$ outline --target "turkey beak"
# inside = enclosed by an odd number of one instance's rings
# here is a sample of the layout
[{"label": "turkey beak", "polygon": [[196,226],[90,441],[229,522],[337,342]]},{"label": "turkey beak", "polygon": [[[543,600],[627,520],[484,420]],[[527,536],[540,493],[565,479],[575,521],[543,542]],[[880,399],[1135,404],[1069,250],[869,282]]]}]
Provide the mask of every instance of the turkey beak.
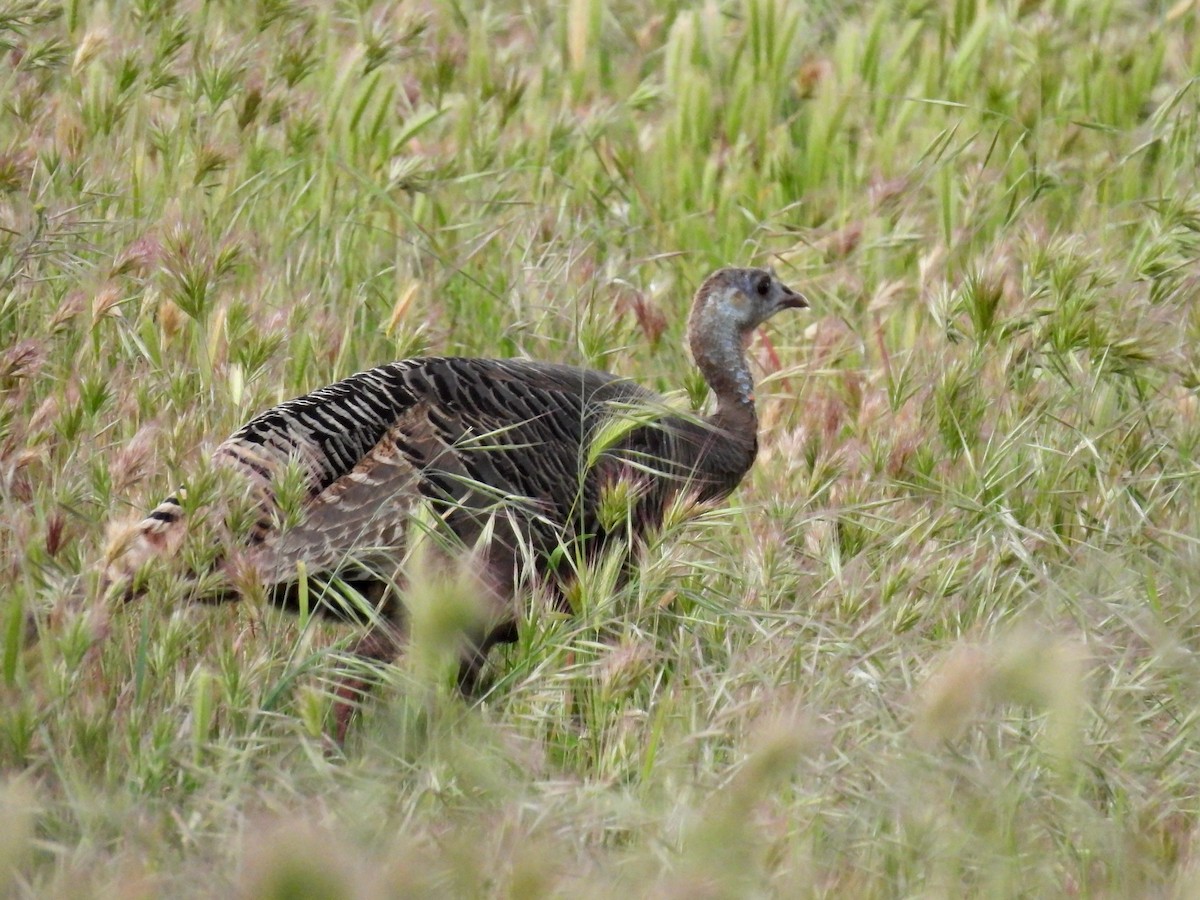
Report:
[{"label": "turkey beak", "polygon": [[804,295],[797,292],[786,286],[782,286],[784,295],[780,303],[780,308],[787,309],[807,309],[810,305],[808,300]]}]

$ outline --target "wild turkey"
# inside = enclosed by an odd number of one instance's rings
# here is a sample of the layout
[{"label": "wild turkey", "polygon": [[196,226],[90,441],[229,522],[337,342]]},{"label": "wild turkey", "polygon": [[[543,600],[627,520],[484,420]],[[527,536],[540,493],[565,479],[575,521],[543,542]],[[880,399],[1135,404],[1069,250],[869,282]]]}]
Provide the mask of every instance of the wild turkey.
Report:
[{"label": "wild turkey", "polygon": [[[807,300],[761,268],[723,268],[710,275],[697,291],[687,324],[693,358],[716,397],[716,412],[705,419],[667,410],[662,398],[630,381],[597,371],[518,359],[417,358],[379,366],[270,409],[252,420],[216,449],[216,460],[244,476],[255,519],[218,565],[234,584],[248,572],[282,604],[296,601],[298,563],[310,574],[336,573],[374,602],[384,601],[398,620],[393,585],[416,509],[471,552],[496,609],[491,622],[470,639],[459,681],[469,686],[491,644],[514,639],[523,567],[553,590],[562,588],[552,560],[562,546],[581,546],[589,559],[617,540],[632,541],[661,523],[665,507],[683,491],[709,502],[728,496],[749,469],[758,451],[753,381],[742,349],[752,330],[782,309],[807,307]],[[187,527],[179,497],[166,499],[133,529],[108,568],[108,579],[125,584],[148,557],[174,553]],[[275,492],[288,471],[303,478],[303,517],[284,526]],[[602,494],[621,479],[629,479],[633,501],[624,527],[602,520]],[[391,635],[376,632],[359,645],[364,655],[387,659],[398,649]]]}]

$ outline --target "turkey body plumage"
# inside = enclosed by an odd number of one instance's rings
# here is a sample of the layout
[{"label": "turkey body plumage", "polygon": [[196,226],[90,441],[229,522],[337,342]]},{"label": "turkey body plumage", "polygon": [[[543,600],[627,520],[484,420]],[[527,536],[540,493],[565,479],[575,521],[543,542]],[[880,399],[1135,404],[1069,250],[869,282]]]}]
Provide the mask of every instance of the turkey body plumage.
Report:
[{"label": "turkey body plumage", "polygon": [[[669,412],[664,399],[631,381],[596,371],[521,360],[462,358],[419,358],[380,366],[280,405],[251,420],[217,449],[216,460],[239,471],[256,489],[262,513],[247,537],[250,561],[265,584],[288,584],[301,561],[309,572],[341,569],[354,579],[386,577],[405,551],[404,527],[417,503],[425,505],[466,550],[488,529],[511,558],[492,552],[492,567],[516,566],[518,554],[542,563],[561,546],[577,541],[590,557],[603,550],[612,534],[597,518],[602,490],[623,477],[632,482],[636,497],[628,518],[636,535],[660,524],[665,504],[681,490],[690,489],[703,501],[729,494],[753,459],[757,440],[737,441],[701,420]],[[307,492],[305,519],[289,529],[279,529],[272,501],[272,485],[291,464],[299,467]],[[621,429],[606,443],[604,426],[634,416],[648,421]],[[156,514],[166,523],[183,512],[169,499]]]}]

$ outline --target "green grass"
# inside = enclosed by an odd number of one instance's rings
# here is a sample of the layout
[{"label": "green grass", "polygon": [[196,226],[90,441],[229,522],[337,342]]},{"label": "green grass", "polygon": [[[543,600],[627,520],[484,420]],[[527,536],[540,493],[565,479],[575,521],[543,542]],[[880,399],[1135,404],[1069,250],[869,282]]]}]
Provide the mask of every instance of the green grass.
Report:
[{"label": "green grass", "polygon": [[[16,896],[703,896],[1195,896],[1200,688],[1200,280],[1200,46],[1195,2],[681,2],[460,3],[0,0],[0,888]],[[730,506],[668,525],[633,584],[615,590],[610,568],[585,573],[572,619],[533,606],[484,703],[468,707],[448,689],[437,649],[441,606],[455,603],[454,587],[418,586],[419,650],[392,672],[343,752],[324,736],[345,631],[259,606],[189,606],[182,565],[157,572],[143,601],[113,609],[99,602],[107,523],[134,518],[185,479],[204,497],[206,452],[257,410],[380,362],[421,353],[519,355],[610,368],[661,390],[700,393],[680,343],[690,291],[716,265],[768,262],[813,300],[812,314],[778,318],[752,350],[761,378],[762,456]]]}]

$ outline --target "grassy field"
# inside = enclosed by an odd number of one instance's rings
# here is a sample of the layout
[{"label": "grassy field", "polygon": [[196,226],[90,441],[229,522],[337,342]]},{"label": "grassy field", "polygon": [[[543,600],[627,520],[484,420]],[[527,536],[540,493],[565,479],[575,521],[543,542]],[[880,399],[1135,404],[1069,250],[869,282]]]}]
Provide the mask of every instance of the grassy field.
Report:
[{"label": "grassy field", "polygon": [[[1200,405],[1200,21],[1200,4],[1127,0],[616,2],[404,2],[0,0],[0,892],[41,897],[651,896],[656,897],[1192,897],[1200,895]],[[611,369],[698,405],[704,392],[680,344],[690,292],[714,266],[767,262],[812,300],[812,313],[778,317],[751,350],[761,381],[762,455],[730,505],[667,526],[634,583],[614,590],[607,568],[587,574],[573,619],[533,609],[516,645],[493,655],[494,687],[479,705],[462,703],[443,676],[437,631],[454,589],[416,583],[417,649],[392,671],[343,749],[327,739],[331,689],[348,632],[255,605],[191,606],[181,564],[163,569],[141,603],[105,605],[99,580],[109,524],[137,517],[181,481],[206,497],[205,454],[253,412],[363,368],[416,353],[518,355]]]}]

